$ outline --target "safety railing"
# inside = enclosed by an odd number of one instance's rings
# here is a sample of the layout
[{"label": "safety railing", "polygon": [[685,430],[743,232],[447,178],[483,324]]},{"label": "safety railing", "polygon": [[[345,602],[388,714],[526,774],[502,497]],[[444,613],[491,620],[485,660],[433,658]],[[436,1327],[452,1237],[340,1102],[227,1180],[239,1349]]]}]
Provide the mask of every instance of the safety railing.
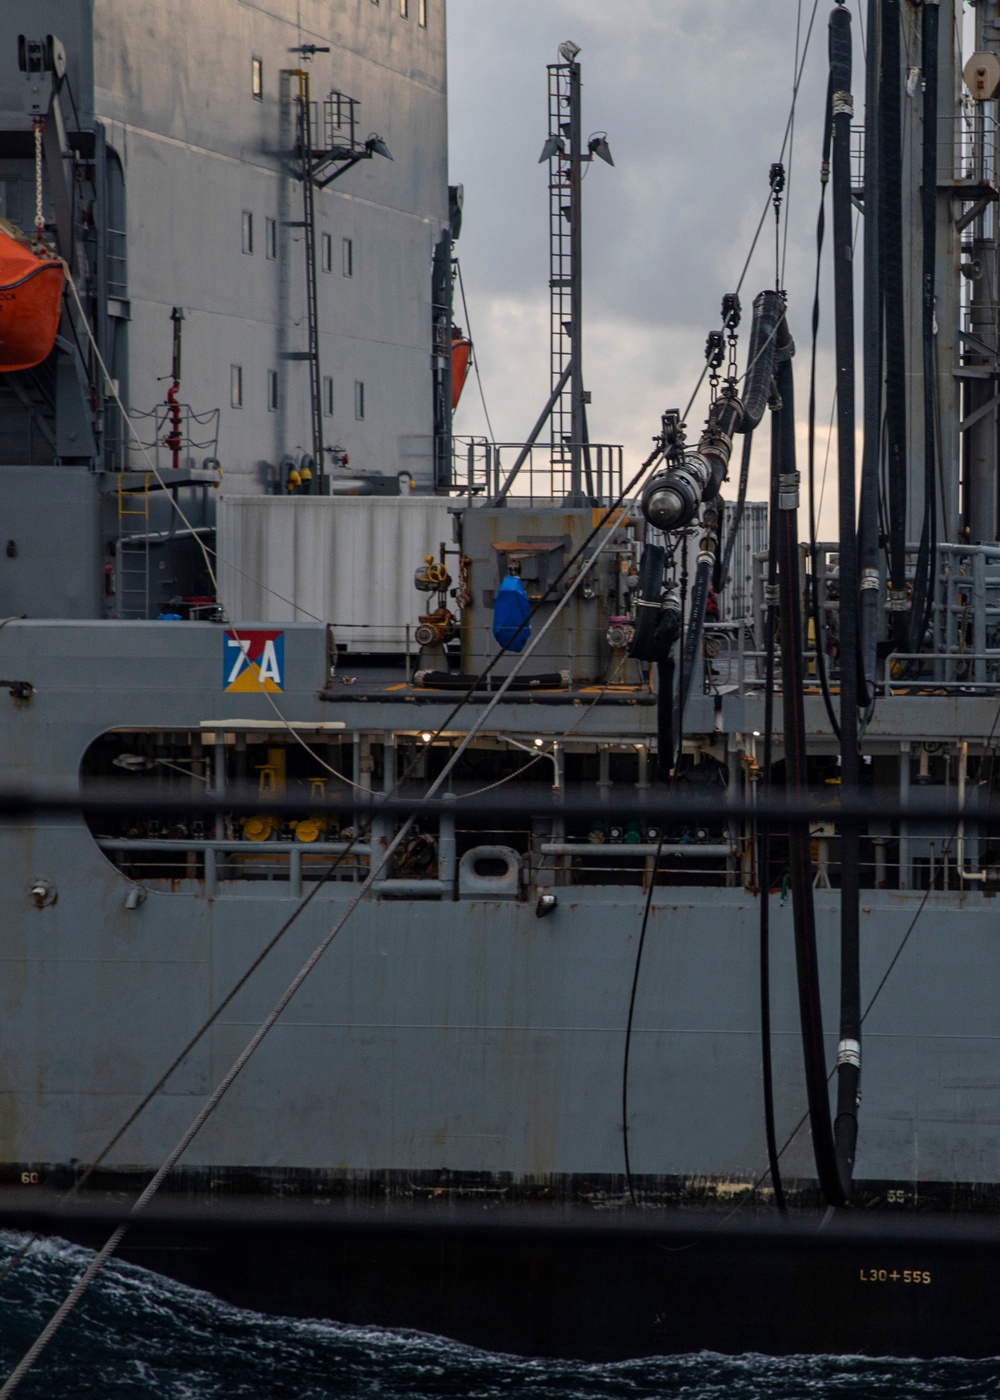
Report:
[{"label": "safety railing", "polygon": [[[487,502],[497,496],[515,465],[517,470],[506,498],[510,506],[545,506],[562,505],[572,496],[572,443],[537,442],[531,445],[512,442],[494,442],[480,437],[454,437],[452,453],[452,493]],[[595,505],[610,504],[620,496],[623,483],[623,447],[619,444],[587,443],[580,445],[580,490],[585,501]]]}]

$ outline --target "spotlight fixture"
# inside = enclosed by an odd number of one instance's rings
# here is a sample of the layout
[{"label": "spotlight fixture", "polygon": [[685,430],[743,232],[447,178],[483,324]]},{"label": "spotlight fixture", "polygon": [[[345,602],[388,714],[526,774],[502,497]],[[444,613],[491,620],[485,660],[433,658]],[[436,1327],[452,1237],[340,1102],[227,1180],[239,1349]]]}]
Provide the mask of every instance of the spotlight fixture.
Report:
[{"label": "spotlight fixture", "polygon": [[606,133],[597,133],[588,140],[588,150],[592,156],[596,155],[610,165],[614,167],[614,163],[607,140]]},{"label": "spotlight fixture", "polygon": [[430,743],[433,737],[432,733],[428,731],[421,732],[421,739],[425,744]]},{"label": "spotlight fixture", "polygon": [[365,142],[365,147],[370,153],[377,154],[386,158],[391,161],[393,158],[385,141],[378,134],[372,133]]},{"label": "spotlight fixture", "polygon": [[559,54],[565,62],[570,63],[574,62],[577,56],[581,51],[580,46],[572,41],[568,40],[560,44],[558,50]]},{"label": "spotlight fixture", "polygon": [[547,139],[543,147],[538,163],[543,163],[557,155],[562,155],[565,150],[565,143],[561,137],[550,135]]}]

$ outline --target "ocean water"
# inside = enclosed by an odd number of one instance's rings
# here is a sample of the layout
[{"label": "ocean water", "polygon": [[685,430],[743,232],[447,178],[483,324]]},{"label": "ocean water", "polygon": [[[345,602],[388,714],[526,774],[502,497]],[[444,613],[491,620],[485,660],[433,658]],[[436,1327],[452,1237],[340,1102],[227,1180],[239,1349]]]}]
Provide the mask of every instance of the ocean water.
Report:
[{"label": "ocean water", "polygon": [[[531,1361],[483,1352],[427,1335],[271,1317],[230,1307],[212,1297],[127,1264],[112,1263],[101,1276],[17,1393],[24,1397],[117,1400],[154,1396],[155,1400],[369,1400],[496,1400],[818,1400],[822,1397],[868,1397],[872,1400],[971,1400],[1000,1396],[1000,1360],[931,1362],[840,1357],[730,1357],[702,1354],[597,1366],[565,1361]],[[90,1259],[89,1251],[57,1241],[41,1241],[0,1287],[0,1366],[6,1375]],[[0,1263],[10,1257],[23,1237],[0,1232]]]}]

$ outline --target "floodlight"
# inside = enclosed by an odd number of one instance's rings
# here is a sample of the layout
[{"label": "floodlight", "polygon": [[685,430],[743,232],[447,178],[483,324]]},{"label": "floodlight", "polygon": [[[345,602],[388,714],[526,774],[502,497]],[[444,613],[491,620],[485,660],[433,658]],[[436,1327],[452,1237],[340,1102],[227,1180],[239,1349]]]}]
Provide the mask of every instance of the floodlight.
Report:
[{"label": "floodlight", "polygon": [[371,152],[379,155],[393,161],[393,158],[388,147],[382,138],[376,134],[372,134],[365,142],[366,148]]},{"label": "floodlight", "polygon": [[559,55],[568,63],[572,63],[581,51],[580,46],[571,41],[567,40],[559,45]]},{"label": "floodlight", "polygon": [[564,143],[561,137],[550,135],[547,139],[543,147],[538,163],[543,163],[557,155],[561,155],[564,151]]},{"label": "floodlight", "polygon": [[610,165],[615,166],[605,134],[600,133],[590,138],[588,142],[588,149],[592,155],[596,155]]}]

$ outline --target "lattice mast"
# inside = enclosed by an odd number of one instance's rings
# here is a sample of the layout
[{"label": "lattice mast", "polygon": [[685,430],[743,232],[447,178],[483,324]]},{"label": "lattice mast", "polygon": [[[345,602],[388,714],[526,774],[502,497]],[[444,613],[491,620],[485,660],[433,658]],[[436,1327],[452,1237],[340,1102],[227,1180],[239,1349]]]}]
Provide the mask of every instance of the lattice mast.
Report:
[{"label": "lattice mast", "polygon": [[582,179],[584,162],[592,161],[595,154],[613,165],[604,132],[591,137],[585,146],[582,137],[581,82],[578,46],[569,41],[559,45],[562,62],[548,65],[548,102],[549,134],[541,156],[549,164],[550,340],[551,434],[553,475],[563,479],[569,465],[569,504],[580,505],[584,500],[584,466],[590,479],[586,409],[587,396],[583,381],[582,250]]}]

